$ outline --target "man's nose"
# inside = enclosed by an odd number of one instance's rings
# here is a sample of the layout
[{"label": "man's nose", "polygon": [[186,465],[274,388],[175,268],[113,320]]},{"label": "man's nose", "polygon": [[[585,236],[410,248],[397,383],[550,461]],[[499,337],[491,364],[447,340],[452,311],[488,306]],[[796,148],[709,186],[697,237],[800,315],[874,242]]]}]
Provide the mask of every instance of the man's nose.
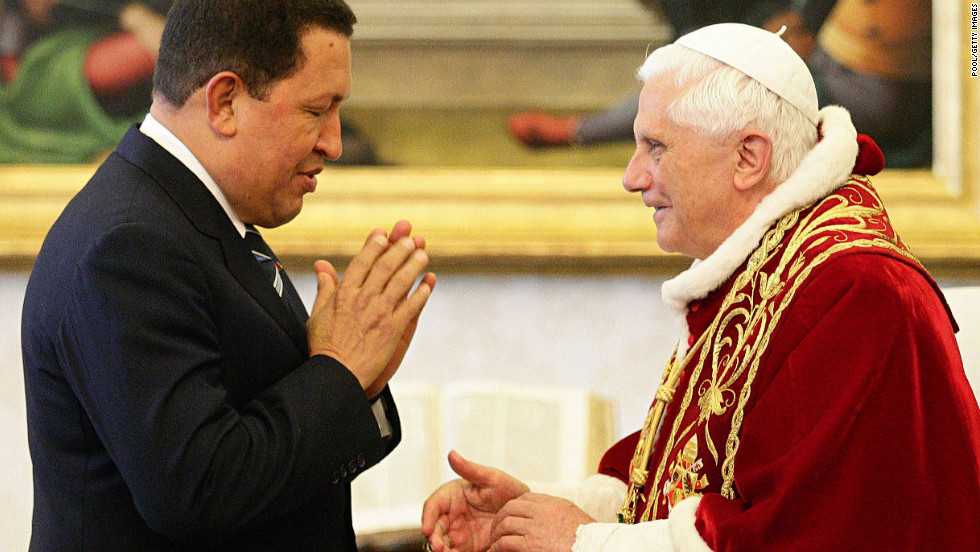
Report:
[{"label": "man's nose", "polygon": [[642,161],[641,154],[638,149],[632,157],[626,169],[622,179],[623,186],[627,191],[632,192],[640,191],[649,187],[651,180],[649,173],[645,169]]},{"label": "man's nose", "polygon": [[326,118],[322,128],[315,147],[315,151],[321,155],[332,161],[337,160],[341,155],[343,150],[342,141],[341,123],[339,114],[332,114]]}]

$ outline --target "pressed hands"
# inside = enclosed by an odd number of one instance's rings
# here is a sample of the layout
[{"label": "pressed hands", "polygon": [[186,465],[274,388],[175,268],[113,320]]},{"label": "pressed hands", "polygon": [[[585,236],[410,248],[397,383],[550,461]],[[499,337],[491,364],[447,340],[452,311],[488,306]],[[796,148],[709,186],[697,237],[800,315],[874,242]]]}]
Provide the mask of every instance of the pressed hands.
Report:
[{"label": "pressed hands", "polygon": [[[426,272],[413,292],[412,287],[428,263],[424,238],[411,235],[411,225],[406,221],[398,221],[390,234],[378,228],[370,233],[363,248],[351,262],[342,281],[330,262],[321,260],[314,264],[318,282],[317,294],[307,326],[311,356],[320,354],[330,356],[345,366],[358,379],[368,398],[373,398],[382,391],[399,366],[414,335],[419,316],[436,282],[435,274]],[[444,484],[430,497],[423,508],[422,531],[429,540],[433,552],[451,552],[570,551],[577,526],[595,521],[568,500],[530,492],[526,485],[502,471],[470,462],[454,451],[449,454],[450,467],[463,478]]]},{"label": "pressed hands", "polygon": [[577,526],[596,521],[568,500],[541,494],[530,493],[527,485],[500,470],[470,462],[453,450],[449,455],[450,466],[461,478],[447,483],[437,489],[424,505],[422,517],[422,532],[427,538],[433,552],[504,552],[531,551],[568,552],[574,544]]},{"label": "pressed hands", "polygon": [[426,273],[413,292],[413,285],[428,263],[424,238],[411,235],[411,225],[406,221],[398,221],[389,236],[383,229],[376,229],[370,233],[363,248],[351,262],[342,280],[330,262],[320,260],[314,264],[318,285],[317,294],[307,326],[307,332],[311,355],[328,355],[344,365],[358,380],[369,399],[381,392],[400,364],[414,335],[419,316],[437,280],[433,273]]}]

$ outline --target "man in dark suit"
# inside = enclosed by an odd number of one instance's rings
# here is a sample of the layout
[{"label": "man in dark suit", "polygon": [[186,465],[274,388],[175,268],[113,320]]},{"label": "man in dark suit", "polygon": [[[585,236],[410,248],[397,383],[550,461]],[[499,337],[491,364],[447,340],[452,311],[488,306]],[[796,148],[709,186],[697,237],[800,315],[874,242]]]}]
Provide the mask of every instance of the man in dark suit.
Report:
[{"label": "man in dark suit", "polygon": [[422,237],[411,237],[409,223],[399,222],[390,234],[374,230],[340,282],[330,263],[317,261],[318,292],[310,316],[274,256],[254,228],[283,225],[300,212],[303,195],[313,191],[325,159],[341,155],[339,104],[350,92],[350,37],[355,17],[343,0],[192,0],[176,2],[168,17],[157,66],[151,112],[143,124],[134,126],[53,226],[38,257],[26,292],[22,332],[30,446],[34,467],[35,501],[31,550],[289,550],[354,550],[355,542],[350,519],[350,480],[385,457],[401,439],[398,416],[386,384],[400,363],[436,277],[429,273],[412,289],[428,261]]}]

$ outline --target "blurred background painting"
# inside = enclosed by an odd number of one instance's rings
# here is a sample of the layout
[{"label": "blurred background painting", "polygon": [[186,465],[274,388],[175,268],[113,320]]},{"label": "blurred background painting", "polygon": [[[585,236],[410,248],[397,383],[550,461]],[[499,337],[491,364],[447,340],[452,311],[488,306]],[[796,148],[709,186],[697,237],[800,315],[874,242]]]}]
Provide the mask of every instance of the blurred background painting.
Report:
[{"label": "blurred background painting", "polygon": [[[166,14],[173,0],[0,0],[0,160],[2,164],[88,163],[97,161],[114,147],[130,125],[144,117],[150,106],[153,71]],[[344,127],[345,150],[342,164],[374,164],[376,160],[369,144],[363,142],[351,126]]]},{"label": "blurred background painting", "polygon": [[2,59],[2,82],[0,86],[0,163],[89,163],[112,148],[131,123],[141,119],[149,109],[153,69],[169,0],[143,0],[138,3],[109,0],[4,0],[0,6],[0,55]]},{"label": "blurred background painting", "polygon": [[[344,153],[339,161],[345,165],[623,167],[632,150],[632,123],[639,86],[630,73],[642,62],[645,49],[656,47],[700,26],[723,21],[739,21],[776,30],[786,25],[785,39],[811,64],[822,104],[841,104],[850,111],[859,131],[871,135],[884,150],[889,168],[928,167],[932,162],[932,8],[930,0],[564,0],[538,0],[532,4],[489,2],[485,0],[348,0],[360,19],[354,38],[355,87],[344,113]],[[0,0],[0,164],[94,163],[112,149],[128,127],[148,111],[154,64],[169,0]]]}]

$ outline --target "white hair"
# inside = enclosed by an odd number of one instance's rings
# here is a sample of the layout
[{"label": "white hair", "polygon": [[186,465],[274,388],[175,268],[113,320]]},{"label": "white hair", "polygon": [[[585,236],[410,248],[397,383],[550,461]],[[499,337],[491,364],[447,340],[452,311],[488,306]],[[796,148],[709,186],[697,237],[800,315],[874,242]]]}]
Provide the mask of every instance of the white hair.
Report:
[{"label": "white hair", "polygon": [[746,129],[755,128],[768,135],[773,146],[768,177],[771,182],[782,183],[797,169],[806,154],[815,146],[818,137],[817,128],[803,113],[755,80],[727,64],[678,44],[670,44],[652,52],[636,74],[644,83],[653,77],[673,72],[675,87],[685,91],[668,106],[667,115],[674,123],[697,130],[711,139],[720,140]]}]

